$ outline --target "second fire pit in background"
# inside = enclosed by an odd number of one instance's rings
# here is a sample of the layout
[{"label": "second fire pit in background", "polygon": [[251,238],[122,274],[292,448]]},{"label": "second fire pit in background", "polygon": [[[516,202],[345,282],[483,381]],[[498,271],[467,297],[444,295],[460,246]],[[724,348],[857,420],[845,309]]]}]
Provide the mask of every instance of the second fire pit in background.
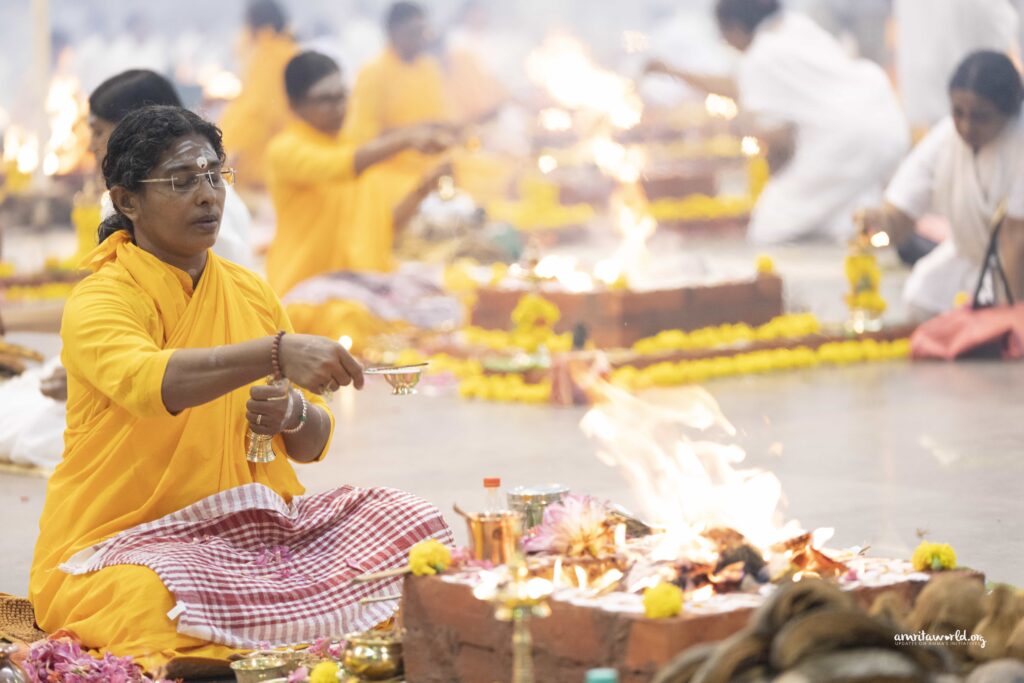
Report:
[{"label": "second fire pit in background", "polygon": [[[623,348],[665,330],[679,329],[687,331],[729,323],[745,323],[754,326],[766,323],[783,312],[783,281],[775,275],[763,274],[751,280],[664,290],[642,291],[607,289],[587,292],[543,291],[543,296],[555,304],[561,312],[561,318],[554,330],[559,333],[571,331],[578,324],[586,325],[592,340],[601,348]],[[483,328],[506,329],[512,312],[523,295],[523,291],[489,288],[483,288],[478,291],[472,314],[472,323]]]}]

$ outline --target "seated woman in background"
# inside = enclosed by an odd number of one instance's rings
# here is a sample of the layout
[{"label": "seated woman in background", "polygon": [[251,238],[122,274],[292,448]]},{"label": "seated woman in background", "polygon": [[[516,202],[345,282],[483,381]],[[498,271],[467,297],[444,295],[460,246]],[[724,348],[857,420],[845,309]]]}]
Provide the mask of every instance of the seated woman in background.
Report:
[{"label": "seated woman in background", "polygon": [[[1021,117],[1024,88],[1019,72],[1005,54],[983,50],[968,56],[959,66],[948,85],[952,114],[934,127],[905,160],[886,191],[884,207],[864,212],[865,228],[871,232],[885,231],[897,246],[912,238],[916,221],[928,213],[938,213],[950,222],[952,236],[916,263],[904,291],[904,298],[916,318],[933,316],[952,308],[959,292],[973,293],[991,237],[992,220],[1001,204],[1007,203],[1011,218],[1024,219],[1024,128]],[[1019,273],[1020,248],[1010,245],[1018,231],[1009,226],[1000,252],[1009,275]]]},{"label": "seated woman in background", "polygon": [[778,0],[717,0],[716,15],[724,40],[742,53],[736,78],[709,77],[675,69],[655,61],[648,70],[672,75],[701,90],[738,98],[743,115],[757,119],[754,132],[763,142],[773,174],[753,209],[747,237],[755,243],[769,244],[816,237],[844,239],[853,235],[851,212],[871,194],[878,196],[909,146],[909,131],[895,94],[883,70],[871,62],[850,58],[835,38],[803,14],[783,10]]},{"label": "seated woman in background", "polygon": [[339,66],[330,57],[314,52],[305,52],[293,58],[285,70],[285,86],[296,119],[271,143],[268,152],[269,187],[277,218],[277,230],[268,252],[266,268],[269,282],[282,297],[300,281],[334,270],[390,271],[392,264],[392,247],[395,231],[402,229],[448,167],[443,164],[422,178],[416,188],[392,211],[385,199],[387,177],[374,177],[369,169],[404,150],[415,149],[429,154],[441,151],[450,143],[434,126],[426,124],[393,130],[359,146],[350,143],[342,134],[346,111],[347,94]]},{"label": "seated woman in background", "polygon": [[283,82],[284,69],[288,62],[300,49],[288,29],[288,21],[283,9],[276,0],[249,0],[246,10],[246,26],[239,45],[239,62],[242,66],[240,94],[226,105],[220,122],[231,163],[239,172],[239,187],[244,191],[262,191],[266,185],[266,148],[273,136],[282,131],[290,118]]},{"label": "seated woman in background", "polygon": [[[316,462],[328,452],[334,420],[317,394],[363,381],[361,367],[339,344],[325,338],[294,334],[278,299],[261,277],[212,253],[232,172],[225,167],[220,130],[186,109],[158,105],[129,113],[111,135],[102,169],[116,212],[100,226],[100,244],[90,257],[91,274],[76,287],[66,305],[62,326],[63,358],[69,377],[64,457],[49,481],[30,578],[30,595],[40,627],[48,631],[67,630],[89,648],[132,657],[152,672],[177,655],[225,657],[232,648],[305,641],[369,627],[391,612],[360,607],[349,580],[356,574],[403,564],[411,545],[424,538],[452,539],[437,509],[410,495],[391,490],[342,488],[306,498],[291,462]],[[268,463],[252,464],[246,457],[247,431],[271,437],[279,457]],[[262,380],[270,375],[281,380],[271,386]]]},{"label": "seated woman in background", "polygon": [[[101,83],[89,96],[89,107],[90,151],[94,154],[98,166],[102,167],[108,141],[113,130],[126,115],[144,106],[155,105],[181,106],[181,101],[172,83],[162,76],[152,71],[140,69],[122,72]],[[251,215],[233,188],[227,186],[224,212],[214,251],[222,257],[247,267],[253,267],[253,256],[250,238]],[[104,195],[101,210],[103,218],[113,215],[114,211],[108,195]]]}]

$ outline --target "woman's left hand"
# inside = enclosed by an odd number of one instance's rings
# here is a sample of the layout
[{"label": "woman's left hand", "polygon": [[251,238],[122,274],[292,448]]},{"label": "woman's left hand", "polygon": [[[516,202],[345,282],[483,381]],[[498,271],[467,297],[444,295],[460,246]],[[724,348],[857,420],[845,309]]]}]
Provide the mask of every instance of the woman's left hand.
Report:
[{"label": "woman's left hand", "polygon": [[246,405],[246,417],[253,432],[257,434],[272,436],[281,432],[285,428],[290,426],[284,423],[292,417],[289,410],[292,403],[290,399],[291,388],[286,384],[280,385],[255,385],[250,388],[250,399]]}]

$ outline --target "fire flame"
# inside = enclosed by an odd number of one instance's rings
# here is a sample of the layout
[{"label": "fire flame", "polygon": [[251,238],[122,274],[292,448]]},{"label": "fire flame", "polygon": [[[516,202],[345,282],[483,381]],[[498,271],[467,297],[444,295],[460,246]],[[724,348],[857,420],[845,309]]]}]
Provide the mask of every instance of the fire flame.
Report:
[{"label": "fire flame", "polygon": [[577,268],[577,259],[570,257],[551,254],[543,257],[534,268],[534,272],[538,277],[555,280],[568,291],[578,293],[592,291],[594,286],[593,280],[590,275]]},{"label": "fire flame", "polygon": [[18,172],[24,174],[32,173],[39,164],[39,144],[38,137],[25,131],[17,126],[12,125],[5,131],[3,141],[4,148],[3,155],[5,166],[14,165]]},{"label": "fire flame", "polygon": [[567,110],[556,108],[546,108],[541,111],[539,115],[539,121],[541,126],[547,130],[554,132],[562,132],[571,130],[573,123],[572,115]]},{"label": "fire flame", "polygon": [[[642,120],[643,105],[632,80],[601,68],[592,61],[583,44],[571,37],[559,33],[550,37],[528,57],[526,68],[531,79],[543,87],[562,108],[549,108],[540,112],[540,123],[547,130],[567,130],[572,127],[575,115],[587,125],[588,135],[578,146],[605,175],[615,180],[619,187],[611,199],[609,210],[613,223],[624,240],[614,255],[597,263],[591,274],[578,271],[575,261],[561,259],[538,266],[537,275],[556,279],[571,291],[589,291],[596,280],[607,285],[616,285],[626,282],[627,273],[637,270],[646,249],[646,243],[658,226],[647,210],[647,201],[640,183],[647,159],[641,147],[626,147],[613,139],[613,129],[630,129]],[[545,154],[538,158],[538,169],[545,174],[553,172],[558,164],[554,158]],[[638,45],[647,39],[641,33],[629,37]]]},{"label": "fire flame", "polygon": [[704,561],[714,559],[716,552],[710,541],[700,534],[711,527],[728,527],[741,533],[758,548],[765,548],[801,533],[797,522],[782,523],[780,505],[782,498],[781,482],[770,472],[740,468],[746,454],[737,446],[713,442],[704,435],[713,430],[729,438],[737,433],[722,414],[713,398],[703,389],[691,387],[662,394],[670,400],[664,404],[642,400],[614,387],[604,388],[605,401],[590,409],[580,424],[585,434],[600,444],[598,456],[606,465],[618,468],[630,486],[647,520],[668,530],[652,553],[652,559],[674,560],[683,557]]},{"label": "fire flame", "polygon": [[528,56],[526,64],[527,73],[531,80],[543,86],[558,103],[569,110],[580,110],[608,120],[615,127],[621,129],[631,129],[640,122],[643,108],[642,102],[632,81],[595,65],[581,42],[567,35],[557,34],[551,36]]},{"label": "fire flame", "polygon": [[42,163],[42,171],[46,176],[63,175],[73,171],[81,164],[87,150],[87,140],[80,130],[85,118],[87,105],[77,79],[71,76],[58,74],[50,83],[44,104],[49,126],[49,136],[45,144],[41,146],[39,135],[28,131],[16,125],[11,125],[5,130],[3,141],[3,158],[6,166],[14,166],[20,174],[33,174]]},{"label": "fire flame", "polygon": [[586,590],[589,585],[589,578],[585,569],[580,566],[574,566],[574,571],[576,579],[576,585],[582,590]]},{"label": "fire flame", "polygon": [[696,603],[707,602],[713,597],[715,593],[713,585],[709,584],[700,588],[690,592],[687,597],[688,601],[692,603]]},{"label": "fire flame", "polygon": [[204,97],[208,100],[231,100],[237,98],[242,92],[242,82],[235,74],[217,65],[207,64],[200,68],[197,74],[197,81],[202,88]]},{"label": "fire flame", "polygon": [[705,106],[706,110],[710,116],[727,120],[733,120],[738,116],[739,112],[738,105],[732,98],[712,93],[705,98]]},{"label": "fire flame", "polygon": [[752,136],[743,136],[741,144],[741,150],[744,156],[749,157],[753,157],[759,155],[761,152],[761,145],[757,138]]}]

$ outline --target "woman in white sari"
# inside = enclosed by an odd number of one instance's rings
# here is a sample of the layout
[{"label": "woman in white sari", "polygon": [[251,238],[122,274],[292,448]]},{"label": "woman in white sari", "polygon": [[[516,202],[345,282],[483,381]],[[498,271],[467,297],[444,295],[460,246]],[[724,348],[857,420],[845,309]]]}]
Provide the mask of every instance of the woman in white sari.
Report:
[{"label": "woman in white sari", "polygon": [[850,58],[834,38],[805,15],[782,10],[778,0],[717,0],[716,15],[724,40],[743,53],[735,81],[678,71],[657,63],[650,65],[651,71],[668,73],[704,90],[737,97],[744,113],[756,117],[758,135],[766,145],[773,176],[756,204],[747,235],[754,243],[778,243],[818,236],[836,239],[848,238],[852,231],[851,211],[873,194],[877,197],[909,146],[909,131],[893,90],[881,68],[871,62]]},{"label": "woman in white sari", "polygon": [[[1000,205],[1006,204],[1012,217],[1024,218],[1024,175],[1020,172],[1024,156],[1024,123],[1021,116],[1024,88],[1019,72],[1004,54],[988,50],[971,54],[959,65],[948,86],[953,114],[937,124],[905,160],[886,191],[884,207],[865,212],[865,226],[870,232],[886,231],[897,246],[911,237],[916,221],[928,212],[939,213],[951,223],[951,237],[916,264],[904,290],[904,299],[916,318],[932,316],[951,309],[959,292],[973,292],[990,241],[992,219]],[[1018,271],[1019,251],[1001,246],[1004,263],[1011,276]]]}]

